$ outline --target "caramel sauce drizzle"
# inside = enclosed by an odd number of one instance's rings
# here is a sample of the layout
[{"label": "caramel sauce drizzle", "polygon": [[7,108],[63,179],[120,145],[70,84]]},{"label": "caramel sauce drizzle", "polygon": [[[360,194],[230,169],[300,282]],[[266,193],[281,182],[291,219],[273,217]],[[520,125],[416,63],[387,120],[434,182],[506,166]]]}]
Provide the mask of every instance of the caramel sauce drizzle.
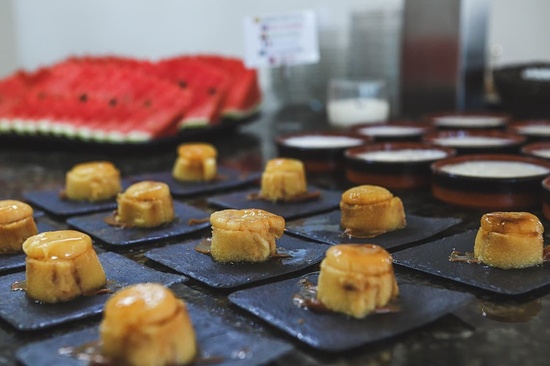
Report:
[{"label": "caramel sauce drizzle", "polygon": [[[449,261],[454,262],[478,263],[481,263],[477,258],[476,259],[473,252],[465,252],[463,253],[455,250],[453,251],[452,251],[449,257]],[[550,262],[550,244],[543,249],[543,262]]]}]

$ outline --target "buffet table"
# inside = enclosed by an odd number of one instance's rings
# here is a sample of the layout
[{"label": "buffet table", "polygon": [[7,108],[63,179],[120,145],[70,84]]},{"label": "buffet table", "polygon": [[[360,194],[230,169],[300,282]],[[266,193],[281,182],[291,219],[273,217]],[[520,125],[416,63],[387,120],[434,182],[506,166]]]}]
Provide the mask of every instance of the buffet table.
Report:
[{"label": "buffet table", "polygon": [[[345,352],[328,352],[315,349],[233,305],[227,299],[232,290],[211,288],[193,279],[171,286],[178,296],[210,313],[225,324],[259,340],[276,340],[285,352],[267,363],[274,365],[421,365],[489,365],[547,365],[550,353],[547,343],[550,338],[550,299],[547,286],[520,296],[505,296],[396,265],[395,270],[400,281],[472,294],[476,297],[454,311],[423,326],[384,340],[367,344]],[[65,172],[76,163],[92,160],[109,160],[119,167],[123,176],[170,170],[174,161],[177,140],[140,148],[132,147],[112,147],[28,141],[26,138],[3,138],[0,147],[0,199],[22,199],[25,192],[37,190],[56,189],[63,185]],[[206,134],[197,138],[214,144],[219,149],[219,165],[235,168],[245,172],[261,172],[266,161],[278,154],[273,139],[278,134],[308,130],[328,129],[324,115],[298,109],[284,114],[267,111],[250,123],[238,127]],[[437,218],[459,218],[460,223],[424,241],[429,242],[479,227],[479,222],[482,212],[450,206],[433,198],[429,190],[395,192],[403,199],[408,214]],[[16,364],[15,354],[20,347],[98,325],[100,314],[90,318],[39,331],[20,331],[0,320],[0,365]],[[310,182],[328,190],[341,191],[352,186],[341,175],[335,176],[308,176]],[[142,255],[149,247],[142,245],[118,252],[129,258],[159,271],[174,272],[169,269],[146,258]],[[207,196],[201,195],[184,201],[205,210],[213,210],[206,203]],[[299,272],[283,276],[277,280],[290,279],[319,270],[315,264]],[[67,224],[58,218],[46,214],[41,218],[57,228],[66,228]],[[235,358],[247,361],[247,350]],[[96,243],[100,251],[107,250],[101,243]],[[252,355],[248,362],[255,361]],[[535,212],[541,218],[541,211]]]}]

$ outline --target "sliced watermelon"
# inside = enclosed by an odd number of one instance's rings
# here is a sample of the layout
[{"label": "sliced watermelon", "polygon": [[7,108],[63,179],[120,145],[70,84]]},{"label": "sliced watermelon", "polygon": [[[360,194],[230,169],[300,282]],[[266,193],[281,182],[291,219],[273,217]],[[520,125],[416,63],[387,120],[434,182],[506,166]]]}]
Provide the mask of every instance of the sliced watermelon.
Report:
[{"label": "sliced watermelon", "polygon": [[4,127],[20,133],[31,132],[39,132],[62,136],[117,142],[134,141],[144,141],[174,134],[177,130],[177,123],[185,113],[191,101],[191,94],[170,82],[110,64],[98,64],[83,62],[64,62],[46,70],[40,70],[33,77],[34,83],[28,89],[23,98],[10,98],[11,102],[1,112],[2,120],[11,120],[10,124],[3,123]]},{"label": "sliced watermelon", "polygon": [[178,85],[183,89],[192,91],[192,99],[191,106],[180,123],[180,128],[197,127],[218,123],[220,120],[222,107],[230,86],[230,79],[224,71],[200,61],[192,57],[183,56],[162,60],[156,64],[156,72],[158,76],[170,80]]},{"label": "sliced watermelon", "polygon": [[227,72],[230,77],[231,87],[224,101],[222,112],[223,117],[238,119],[246,117],[253,114],[258,111],[262,98],[257,76],[256,70],[246,68],[244,64],[241,60],[236,58],[212,55],[199,55],[197,59]]}]

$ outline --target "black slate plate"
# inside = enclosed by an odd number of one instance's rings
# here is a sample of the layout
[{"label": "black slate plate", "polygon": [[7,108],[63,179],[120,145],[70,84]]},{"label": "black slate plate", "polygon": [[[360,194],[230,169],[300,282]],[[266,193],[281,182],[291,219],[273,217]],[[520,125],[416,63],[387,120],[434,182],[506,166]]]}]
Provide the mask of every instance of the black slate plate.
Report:
[{"label": "black slate plate", "polygon": [[473,230],[449,237],[419,246],[401,251],[393,254],[394,263],[403,266],[493,292],[506,295],[519,295],[550,285],[550,263],[540,266],[521,269],[511,269],[507,270],[491,267],[481,264],[449,261],[449,256],[454,249],[460,252],[473,252],[475,237],[478,230]]},{"label": "black slate plate", "polygon": [[[22,251],[21,253],[7,254],[0,254],[0,274],[6,272],[10,272],[16,270],[21,270],[25,268],[25,262],[26,256]],[[48,231],[57,230],[59,229],[53,226],[36,218],[35,222],[39,233]]]},{"label": "black slate plate", "polygon": [[171,172],[159,172],[136,175],[128,178],[133,182],[137,182],[145,180],[150,180],[163,182],[168,185],[173,196],[186,197],[234,188],[248,184],[257,180],[261,177],[261,172],[248,173],[244,173],[232,168],[226,167],[217,167],[217,173],[220,179],[210,182],[184,182],[174,179]]},{"label": "black slate plate", "polygon": [[109,225],[105,221],[106,217],[112,216],[111,212],[107,213],[103,212],[90,215],[73,217],[68,219],[67,223],[75,228],[88,234],[112,246],[126,246],[193,233],[210,226],[209,221],[191,225],[187,224],[190,219],[205,219],[209,218],[209,214],[192,206],[177,202],[174,202],[174,209],[176,217],[175,222],[155,228],[119,227]]},{"label": "black slate plate", "polygon": [[73,201],[59,198],[60,189],[51,189],[49,190],[33,191],[22,193],[26,201],[31,204],[37,206],[53,215],[60,216],[80,215],[94,212],[110,210],[116,208],[116,199],[97,202]]},{"label": "black slate plate", "polygon": [[[232,328],[224,324],[220,319],[192,304],[188,304],[188,310],[192,319],[199,349],[198,361],[194,364],[203,364],[251,366],[267,364],[292,349],[290,345],[277,340],[262,338]],[[71,333],[45,341],[37,342],[20,348],[16,353],[17,360],[24,365],[33,366],[48,366],[52,365],[65,366],[87,365],[87,363],[68,356],[60,355],[59,350],[64,347],[77,347],[87,343],[94,342],[99,339],[98,328],[94,327]]]},{"label": "black slate plate", "polygon": [[[368,343],[375,342],[390,338],[432,322],[446,314],[456,310],[474,298],[469,294],[411,284],[400,284],[400,311],[395,313],[379,314],[373,314],[361,320],[348,317],[342,314],[329,312],[325,313],[317,313],[294,305],[292,299],[294,294],[299,293],[301,286],[299,278],[234,292],[229,295],[229,300],[236,305],[295,337],[299,340],[315,348],[326,351],[337,352],[348,350]],[[316,285],[318,273],[313,273],[303,277]]]},{"label": "black slate plate", "polygon": [[431,218],[412,215],[407,215],[407,225],[405,228],[380,235],[373,238],[349,238],[340,227],[341,211],[336,210],[324,214],[297,220],[286,223],[286,231],[292,234],[330,244],[351,243],[364,243],[366,242],[379,245],[389,250],[400,246],[413,243],[428,238],[445,230],[461,222],[459,218]]},{"label": "black slate plate", "polygon": [[[16,281],[25,281],[25,272],[19,272],[0,277],[0,317],[19,330],[29,331],[38,330],[58,325],[67,322],[89,317],[102,312],[104,304],[111,294],[103,294],[81,297],[65,303],[55,304],[43,304],[37,303],[27,297],[24,291],[14,291],[10,288]],[[108,288],[115,290],[131,284],[143,282],[158,282],[167,286],[187,280],[184,276],[159,272],[141,265],[134,261],[115,253],[107,252],[98,255],[106,274],[107,279],[111,283]]]},{"label": "black slate plate", "polygon": [[209,198],[207,202],[212,205],[227,209],[241,209],[254,208],[261,209],[282,216],[287,220],[332,210],[340,206],[341,192],[331,191],[309,186],[307,192],[314,192],[318,191],[322,194],[319,199],[310,200],[298,202],[277,202],[275,203],[259,199],[252,200],[247,198],[250,194],[254,194],[259,192],[258,188],[250,190],[226,194]]},{"label": "black slate plate", "polygon": [[[96,202],[77,201],[73,201],[66,199],[60,199],[60,193],[63,188],[62,187],[55,189],[43,190],[24,192],[23,196],[26,201],[32,205],[36,206],[45,211],[53,215],[66,217],[68,216],[88,214],[90,213],[115,209],[117,204],[115,198],[108,200]],[[129,186],[129,181],[126,179],[122,179],[121,184],[124,189]]]},{"label": "black slate plate", "polygon": [[291,258],[270,259],[261,263],[222,263],[214,261],[211,256],[197,252],[195,248],[200,240],[154,249],[145,253],[146,257],[215,288],[231,288],[279,276],[300,270],[320,262],[324,257],[328,245],[305,240],[287,235],[283,235],[277,242],[277,246],[292,254]]}]

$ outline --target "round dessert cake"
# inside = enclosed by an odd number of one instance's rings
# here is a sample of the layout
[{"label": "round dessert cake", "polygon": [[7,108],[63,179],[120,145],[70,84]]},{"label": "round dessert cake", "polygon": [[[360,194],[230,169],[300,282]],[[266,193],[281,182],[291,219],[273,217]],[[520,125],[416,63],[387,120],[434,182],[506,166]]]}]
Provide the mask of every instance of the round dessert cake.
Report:
[{"label": "round dessert cake", "polygon": [[386,250],[379,246],[370,244],[340,244],[331,247],[327,250],[325,259],[321,263],[317,289],[317,299],[323,303],[329,309],[349,315],[356,318],[363,318],[376,309],[386,306],[389,301],[397,297],[399,292],[392,265],[392,257]]},{"label": "round dessert cake", "polygon": [[307,193],[307,184],[304,165],[300,160],[288,158],[276,158],[268,161],[262,174],[261,181],[261,197],[270,201],[288,201],[301,196]]},{"label": "round dessert cake", "polygon": [[142,181],[131,185],[122,193],[117,196],[117,202],[118,206],[116,216],[116,221],[124,225],[149,228],[172,222],[175,216],[174,211],[173,202],[168,185],[162,182],[146,181]]},{"label": "round dessert cake", "polygon": [[172,292],[161,284],[151,283],[143,283],[127,287],[114,294],[105,304],[104,315],[99,328],[103,354],[113,360],[113,364],[121,364],[133,366],[144,366],[155,365],[162,366],[190,364],[197,354],[197,347],[194,329],[185,303],[174,296]]},{"label": "round dessert cake", "polygon": [[111,199],[115,197],[121,190],[120,172],[112,163],[105,161],[96,161],[77,164],[66,173],[65,194],[69,200],[80,201],[88,201],[92,202]]},{"label": "round dessert cake", "polygon": [[531,267],[543,263],[543,234],[544,228],[538,217],[528,212],[493,212],[482,215],[481,224],[475,239],[474,252],[475,258],[481,262],[490,266],[506,269]]},{"label": "round dessert cake", "polygon": [[93,247],[91,238],[86,234],[72,230],[62,230],[41,233],[30,237],[23,243],[23,250],[26,254],[26,293],[32,299],[47,303],[52,303],[68,301],[85,294],[90,294],[106,285],[106,277],[102,266]]},{"label": "round dessert cake", "polygon": [[182,181],[210,181],[216,178],[217,172],[217,164],[216,160],[217,156],[217,150],[213,145],[206,143],[185,143],[179,145],[177,149],[178,155],[172,170],[172,174],[175,179]]},{"label": "round dessert cake", "polygon": [[383,233],[399,229],[406,226],[406,219],[403,204],[400,198],[395,196],[389,191],[383,187],[371,185],[361,185],[349,189],[343,193],[340,201],[341,217],[341,227],[345,230],[348,235],[356,237],[373,237]]},{"label": "round dessert cake", "polygon": [[221,262],[264,262],[276,253],[276,240],[283,235],[285,227],[285,221],[283,217],[260,209],[247,209],[241,210],[227,209],[212,213],[210,217],[210,222],[212,226],[211,254],[214,260]]},{"label": "round dessert cake", "polygon": [[2,200],[0,203],[0,253],[11,253],[20,252],[24,241],[31,236],[37,234],[37,228],[33,216],[33,210],[31,206],[23,202],[15,200]]}]

